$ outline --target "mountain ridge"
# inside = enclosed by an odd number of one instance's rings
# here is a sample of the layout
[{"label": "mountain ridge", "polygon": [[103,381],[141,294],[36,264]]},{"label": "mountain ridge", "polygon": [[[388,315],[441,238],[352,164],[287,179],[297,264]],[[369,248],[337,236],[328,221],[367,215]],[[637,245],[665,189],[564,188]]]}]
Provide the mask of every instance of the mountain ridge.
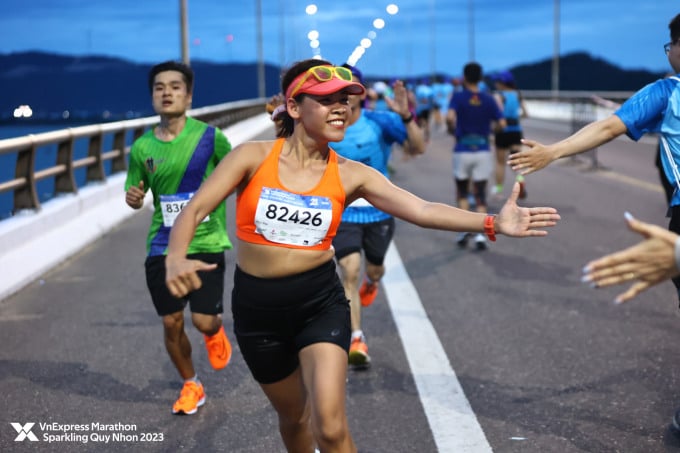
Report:
[{"label": "mountain ridge", "polygon": [[[147,84],[147,75],[152,64],[135,63],[121,58],[95,55],[87,56],[73,56],[35,51],[18,53],[0,54],[0,120],[10,120],[15,108],[22,104],[30,105],[36,118],[60,120],[65,109],[69,111],[70,119],[87,116],[110,120],[153,115]],[[593,57],[584,52],[577,52],[560,57],[560,90],[609,91],[634,91],[664,75],[664,73],[642,70],[624,70],[603,59]],[[194,60],[191,64],[196,76],[193,107],[197,107],[257,97],[257,63],[222,63]],[[521,90],[550,90],[552,61],[547,59],[533,63],[523,64],[510,68]],[[279,91],[280,66],[265,64],[266,95],[270,96]],[[382,77],[366,75],[367,80],[378,80]],[[411,80],[432,75],[425,74],[407,79]],[[390,74],[385,80],[395,78]],[[445,77],[452,77],[447,74],[439,74]]]}]

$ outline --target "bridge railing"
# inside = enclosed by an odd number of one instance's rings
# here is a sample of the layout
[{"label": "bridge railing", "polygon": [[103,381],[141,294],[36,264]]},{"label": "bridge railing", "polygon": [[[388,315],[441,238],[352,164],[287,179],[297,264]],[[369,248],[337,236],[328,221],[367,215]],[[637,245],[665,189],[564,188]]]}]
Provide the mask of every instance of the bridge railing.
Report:
[{"label": "bridge railing", "polygon": [[[14,175],[0,181],[0,196],[11,197],[11,214],[26,210],[40,211],[41,203],[38,191],[38,183],[49,184],[48,178],[53,178],[53,187],[46,191],[49,199],[61,194],[78,193],[78,188],[91,183],[105,181],[109,175],[127,171],[127,156],[132,142],[160,120],[158,116],[78,127],[14,138],[0,140],[0,160],[4,155],[15,154]],[[602,99],[614,103],[621,102],[630,96],[632,92],[609,92],[563,91],[556,94],[551,91],[522,91],[524,97],[529,103],[530,117],[545,118],[584,123],[583,111],[589,112],[588,120],[595,120],[610,114],[613,110],[602,105]],[[262,113],[267,99],[261,98],[227,103],[190,110],[189,115],[222,129],[239,121]],[[39,152],[47,147],[56,149],[55,158],[50,158],[47,166],[37,164]],[[86,147],[86,155],[76,156],[76,140],[80,148]],[[76,170],[84,171],[84,178],[76,178]]]},{"label": "bridge railing", "polygon": [[[81,186],[94,182],[103,182],[111,175],[127,170],[127,156],[132,142],[160,120],[158,116],[71,128],[20,137],[0,140],[0,155],[15,154],[14,176],[7,180],[0,181],[0,195],[13,190],[12,203],[12,213],[24,210],[39,210],[41,205],[38,193],[38,182],[54,177],[53,196],[58,194],[77,193],[79,188],[75,174],[77,169],[85,169],[85,182]],[[187,114],[221,129],[264,112],[265,98],[225,103],[191,110]],[[38,153],[42,148],[56,146],[56,157],[54,164],[37,170],[36,165]],[[75,158],[76,140],[87,141],[87,156]],[[110,148],[105,150],[104,143],[111,143]]]}]

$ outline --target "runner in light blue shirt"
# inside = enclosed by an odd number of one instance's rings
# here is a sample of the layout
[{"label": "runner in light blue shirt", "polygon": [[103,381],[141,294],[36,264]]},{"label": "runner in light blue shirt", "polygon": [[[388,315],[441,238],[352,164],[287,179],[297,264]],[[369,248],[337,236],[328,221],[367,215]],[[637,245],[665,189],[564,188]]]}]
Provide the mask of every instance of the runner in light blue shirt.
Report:
[{"label": "runner in light blue shirt", "polygon": [[[379,282],[385,271],[383,261],[394,232],[395,221],[393,217],[372,206],[363,199],[359,199],[345,208],[333,245],[341,272],[345,293],[350,302],[352,337],[349,353],[349,363],[354,367],[366,367],[370,362],[365,337],[361,328],[361,307],[370,305],[377,295]],[[349,101],[352,109],[344,138],[341,142],[329,144],[341,156],[361,162],[388,176],[388,164],[393,144],[403,145],[406,154],[415,155],[425,152],[425,143],[422,132],[409,108],[406,90],[402,82],[396,82],[393,88],[394,98],[384,97],[390,111],[369,111],[362,108],[365,96],[351,95]],[[364,255],[366,275],[359,289],[362,250]],[[351,70],[356,81],[363,83],[360,71],[353,66],[345,65]]]},{"label": "runner in light blue shirt", "polygon": [[[680,141],[680,13],[669,24],[671,41],[663,46],[667,58],[676,75],[658,80],[645,86],[634,94],[610,117],[591,123],[564,140],[550,145],[543,145],[530,139],[522,141],[529,149],[510,155],[509,162],[513,170],[518,170],[524,175],[541,169],[557,159],[590,150],[625,134],[636,141],[646,133],[655,132],[660,133],[661,153],[661,161],[666,177],[674,189],[667,216],[670,217],[669,230],[680,234]],[[680,277],[673,279],[680,299]]]}]

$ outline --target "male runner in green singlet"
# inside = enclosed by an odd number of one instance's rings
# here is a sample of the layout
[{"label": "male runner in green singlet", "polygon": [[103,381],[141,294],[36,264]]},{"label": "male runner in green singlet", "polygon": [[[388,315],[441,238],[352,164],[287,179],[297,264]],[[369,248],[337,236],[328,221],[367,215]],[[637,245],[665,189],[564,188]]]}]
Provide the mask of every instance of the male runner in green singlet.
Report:
[{"label": "male runner in green singlet", "polygon": [[180,299],[170,295],[165,283],[165,257],[172,224],[183,207],[224,156],[232,149],[230,143],[220,130],[187,116],[186,112],[192,101],[194,75],[189,66],[171,61],[153,66],[148,76],[154,111],[160,115],[160,123],[135,141],[131,149],[130,162],[125,185],[127,205],[139,210],[143,205],[146,190],[151,190],[153,194],[154,211],[147,239],[146,280],[156,311],[163,321],[165,346],[172,361],[184,381],[183,389],[172,410],[176,414],[193,414],[205,401],[204,389],[195,372],[191,354],[191,345],[184,328],[184,308],[188,301],[192,314],[192,322],[204,336],[210,362],[214,369],[225,368],[231,356],[231,346],[222,325],[224,273],[225,269],[224,250],[232,247],[226,229],[225,203],[221,203],[203,221],[189,247],[187,254],[217,265],[215,269],[204,273],[202,287]]}]

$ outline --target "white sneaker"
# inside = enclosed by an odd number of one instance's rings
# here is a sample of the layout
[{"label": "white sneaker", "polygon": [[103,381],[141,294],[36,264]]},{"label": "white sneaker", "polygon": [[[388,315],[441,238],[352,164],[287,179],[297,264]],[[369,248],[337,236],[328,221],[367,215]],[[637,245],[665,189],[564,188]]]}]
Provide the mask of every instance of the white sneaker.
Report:
[{"label": "white sneaker", "polygon": [[474,240],[476,249],[479,250],[486,250],[487,248],[487,240],[486,238],[483,234],[480,233],[476,234]]},{"label": "white sneaker", "polygon": [[471,235],[470,233],[458,233],[456,240],[457,245],[461,248],[465,248],[467,245],[468,240]]}]

